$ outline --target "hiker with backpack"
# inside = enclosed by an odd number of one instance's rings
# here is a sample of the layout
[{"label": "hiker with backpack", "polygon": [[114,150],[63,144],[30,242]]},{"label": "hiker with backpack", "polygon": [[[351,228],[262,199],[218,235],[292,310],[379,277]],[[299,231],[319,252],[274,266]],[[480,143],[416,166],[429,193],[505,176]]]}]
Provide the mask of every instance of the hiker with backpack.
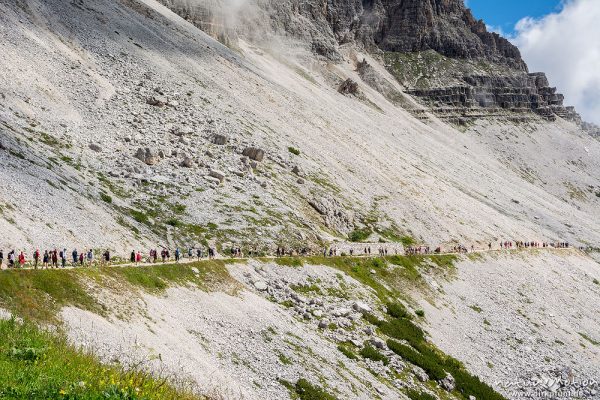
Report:
[{"label": "hiker with backpack", "polygon": [[24,268],[25,262],[26,262],[24,253],[25,252],[21,251],[18,257],[18,263],[20,268]]},{"label": "hiker with backpack", "polygon": [[2,269],[3,262],[4,258],[4,254],[2,249],[0,249],[0,269]]},{"label": "hiker with backpack", "polygon": [[34,252],[33,256],[34,262],[34,269],[36,269],[38,268],[38,264],[40,257],[40,253],[39,249],[36,249]]}]

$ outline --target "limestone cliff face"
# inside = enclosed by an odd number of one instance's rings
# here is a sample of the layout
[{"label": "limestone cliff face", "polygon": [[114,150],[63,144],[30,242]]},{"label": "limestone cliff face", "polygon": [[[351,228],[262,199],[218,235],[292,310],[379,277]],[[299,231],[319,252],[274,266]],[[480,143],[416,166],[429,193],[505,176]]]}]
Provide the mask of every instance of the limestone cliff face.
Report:
[{"label": "limestone cliff face", "polygon": [[[372,52],[383,54],[387,63],[388,55],[399,57],[410,54],[435,54],[444,60],[423,57],[422,69],[413,70],[413,75],[420,82],[411,82],[410,76],[398,75],[392,64],[386,65],[405,87],[407,92],[419,99],[437,114],[452,120],[498,115],[507,112],[515,114],[533,113],[551,120],[558,116],[577,121],[579,117],[572,108],[563,106],[563,98],[548,82],[543,73],[529,74],[518,48],[496,33],[488,32],[483,21],[475,19],[462,0],[249,0],[241,2],[236,0],[160,0],[173,10],[228,45],[239,36],[259,41],[274,35],[284,35],[308,44],[314,53],[333,61],[341,60],[338,46],[350,43]],[[404,58],[404,65],[414,63],[414,59]]]},{"label": "limestone cliff face", "polygon": [[494,33],[487,32],[484,22],[475,20],[470,11],[464,5],[463,0],[259,0],[236,2],[231,0],[160,0],[165,4],[215,37],[240,34],[257,38],[274,33],[285,34],[308,41],[316,52],[334,60],[337,56],[337,47],[341,44],[353,42],[373,50],[408,52],[434,50],[445,56],[475,59],[479,58],[508,65],[516,69],[527,70],[518,49],[505,39]]}]

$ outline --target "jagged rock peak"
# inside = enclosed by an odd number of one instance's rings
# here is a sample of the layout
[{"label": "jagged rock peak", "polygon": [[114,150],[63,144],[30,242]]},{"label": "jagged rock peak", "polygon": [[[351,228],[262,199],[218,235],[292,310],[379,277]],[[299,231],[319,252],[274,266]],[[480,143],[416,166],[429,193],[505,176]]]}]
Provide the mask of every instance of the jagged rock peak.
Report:
[{"label": "jagged rock peak", "polygon": [[475,19],[470,10],[465,7],[464,0],[267,0],[249,0],[242,2],[227,0],[160,0],[165,4],[212,35],[221,39],[241,34],[257,39],[267,36],[271,33],[284,34],[307,41],[314,51],[328,58],[338,58],[337,45],[353,42],[372,50],[407,52],[434,50],[445,56],[457,58],[484,59],[520,70],[526,71],[527,67],[521,58],[519,50],[507,40],[492,32],[488,32],[483,21]]}]

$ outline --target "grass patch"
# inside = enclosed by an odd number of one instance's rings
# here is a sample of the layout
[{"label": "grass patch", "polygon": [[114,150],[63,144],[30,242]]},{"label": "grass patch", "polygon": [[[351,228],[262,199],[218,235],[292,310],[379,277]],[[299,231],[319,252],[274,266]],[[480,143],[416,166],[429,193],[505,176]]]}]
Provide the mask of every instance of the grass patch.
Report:
[{"label": "grass patch", "polygon": [[100,196],[101,200],[107,203],[112,203],[112,197],[109,195],[105,193],[100,193]]},{"label": "grass patch", "polygon": [[157,400],[162,399],[173,400],[180,399],[184,400],[199,399],[190,393],[180,392],[161,380],[153,378],[148,374],[136,371],[126,371],[119,367],[103,365],[94,357],[76,349],[67,343],[66,337],[41,330],[29,323],[20,324],[12,320],[0,321],[0,399],[61,399],[94,400],[98,399]]},{"label": "grass patch", "polygon": [[291,289],[298,293],[307,294],[313,293],[318,294],[322,294],[322,292],[320,288],[315,284],[311,284],[313,285],[290,285]]},{"label": "grass patch", "polygon": [[478,313],[482,313],[483,309],[476,305],[472,305],[468,307],[470,308],[476,312]]},{"label": "grass patch", "polygon": [[420,392],[416,390],[407,390],[406,395],[412,400],[436,400],[438,399],[434,396],[425,392]]},{"label": "grass patch", "polygon": [[366,228],[362,229],[356,229],[353,231],[348,235],[348,239],[352,242],[364,242],[371,236],[372,232],[370,229]]},{"label": "grass patch", "polygon": [[299,156],[301,154],[300,150],[299,150],[296,148],[290,146],[289,148],[288,146],[288,151],[293,154],[297,156]]},{"label": "grass patch", "polygon": [[418,316],[423,318],[425,315],[425,311],[421,309],[419,309],[415,311],[415,314]]},{"label": "grass patch", "polygon": [[363,358],[369,359],[376,362],[381,361],[386,366],[389,362],[388,358],[378,351],[377,349],[370,345],[367,345],[361,349],[360,354]]},{"label": "grass patch", "polygon": [[[211,290],[216,287],[225,286],[230,289],[232,281],[225,267],[225,262],[220,260],[206,260],[182,265],[168,264],[155,266],[133,267],[114,267],[97,269],[92,268],[64,270],[60,269],[48,270],[9,270],[0,272],[0,306],[29,321],[58,323],[56,316],[62,307],[73,306],[103,315],[107,310],[90,294],[85,281],[103,282],[109,278],[107,285],[112,287],[116,283],[131,292],[137,288],[154,293],[161,293],[171,285],[193,285],[203,290]],[[196,269],[197,273],[192,268]]]},{"label": "grass patch", "polygon": [[358,358],[354,351],[353,351],[348,343],[342,343],[337,346],[337,348],[342,354],[348,358],[353,360],[357,360]]},{"label": "grass patch", "polygon": [[600,346],[600,342],[596,341],[586,334],[581,332],[579,332],[579,334],[580,336],[591,344],[595,346]]},{"label": "grass patch", "polygon": [[328,393],[322,388],[319,386],[311,384],[310,382],[303,378],[300,378],[294,385],[290,382],[282,380],[280,382],[291,392],[292,398],[296,398],[300,400],[338,400],[334,396]]},{"label": "grass patch", "polygon": [[296,267],[302,267],[303,265],[303,260],[299,258],[295,257],[282,257],[280,258],[275,258],[274,261],[277,265],[281,266]]}]

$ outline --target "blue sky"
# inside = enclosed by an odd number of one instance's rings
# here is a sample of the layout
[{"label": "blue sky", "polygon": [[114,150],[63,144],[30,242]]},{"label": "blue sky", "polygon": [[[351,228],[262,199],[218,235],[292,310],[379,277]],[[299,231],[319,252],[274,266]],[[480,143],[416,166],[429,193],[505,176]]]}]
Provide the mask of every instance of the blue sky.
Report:
[{"label": "blue sky", "polygon": [[466,4],[472,11],[474,16],[478,19],[483,19],[486,24],[494,28],[494,30],[503,32],[509,35],[513,35],[515,24],[524,17],[528,17],[539,18],[543,16],[560,10],[562,1],[560,0],[467,0]]}]

